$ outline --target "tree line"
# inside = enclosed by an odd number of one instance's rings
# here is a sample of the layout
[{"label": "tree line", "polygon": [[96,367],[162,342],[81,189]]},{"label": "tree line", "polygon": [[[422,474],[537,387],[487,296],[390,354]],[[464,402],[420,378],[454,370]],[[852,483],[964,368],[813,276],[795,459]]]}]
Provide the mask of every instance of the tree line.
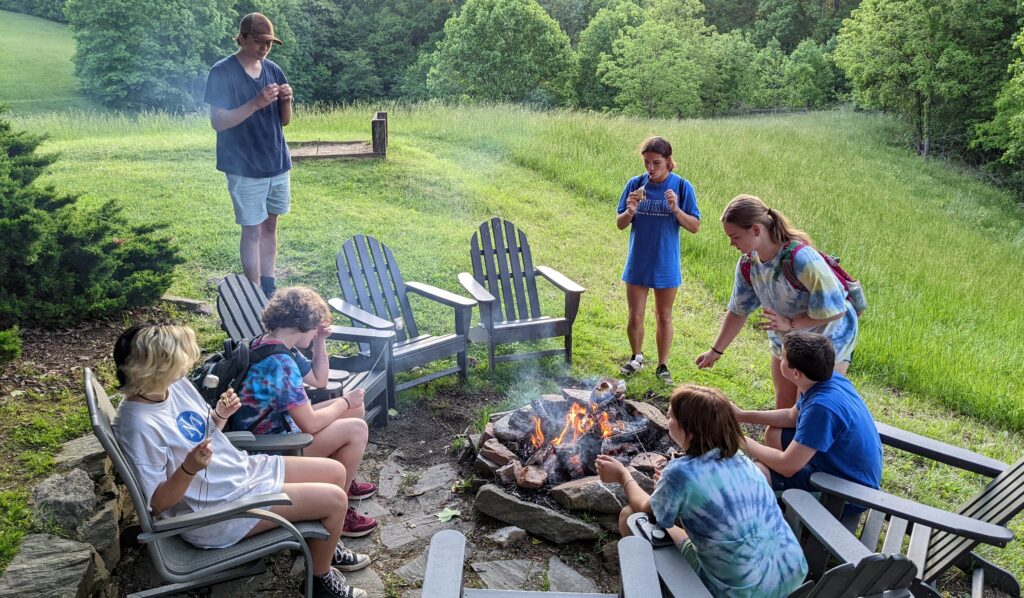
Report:
[{"label": "tree line", "polygon": [[820,108],[844,102],[897,114],[909,124],[914,146],[921,155],[952,154],[997,173],[1019,191],[1024,189],[1024,43],[1019,39],[1021,7],[1017,0],[433,0],[15,0],[0,0],[0,7],[67,20],[77,43],[75,66],[84,92],[114,109],[198,110],[209,65],[234,50],[235,26],[242,15],[257,9],[272,18],[284,43],[270,55],[288,74],[300,102],[336,103],[375,99],[520,102],[542,107],[566,107],[650,117],[711,117],[759,109]]}]

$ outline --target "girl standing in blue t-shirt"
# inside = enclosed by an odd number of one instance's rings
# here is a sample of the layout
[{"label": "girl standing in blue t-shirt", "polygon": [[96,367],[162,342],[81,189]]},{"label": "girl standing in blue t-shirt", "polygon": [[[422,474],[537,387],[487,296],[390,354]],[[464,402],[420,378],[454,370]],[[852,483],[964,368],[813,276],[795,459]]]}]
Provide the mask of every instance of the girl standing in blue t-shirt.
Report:
[{"label": "girl standing in blue t-shirt", "polygon": [[640,150],[646,173],[628,180],[619,200],[616,223],[620,230],[630,227],[628,255],[621,279],[626,283],[628,312],[627,333],[632,353],[631,359],[620,369],[624,375],[630,375],[643,367],[644,318],[649,290],[654,289],[656,318],[656,341],[658,353],[657,376],[668,384],[673,384],[667,365],[673,333],[672,310],[681,279],[679,228],[683,228],[692,233],[697,233],[700,226],[700,215],[692,185],[673,171],[675,167],[670,143],[662,137],[651,137],[644,142]]},{"label": "girl standing in blue t-shirt", "polygon": [[807,573],[807,564],[797,539],[786,521],[768,482],[755,465],[739,450],[745,443],[731,404],[719,389],[683,384],[672,393],[668,415],[668,434],[686,453],[674,459],[664,468],[651,495],[642,490],[622,463],[607,454],[599,456],[595,465],[602,482],[621,484],[629,504],[620,512],[619,527],[623,536],[630,533],[626,520],[635,512],[653,513],[658,523],[664,527],[713,596],[736,598],[783,598],[802,583]]},{"label": "girl standing in blue t-shirt", "polygon": [[[845,288],[815,248],[809,236],[791,225],[784,215],[752,195],[739,195],[728,204],[722,217],[723,228],[731,243],[742,254],[735,268],[733,292],[718,336],[710,349],[696,358],[696,364],[700,369],[712,368],[742,328],[751,313],[761,306],[763,317],[756,325],[767,332],[771,357],[771,371],[778,410],[789,408],[796,404],[798,390],[795,384],[783,376],[781,368],[782,335],[790,330],[800,329],[818,333],[828,337],[835,349],[835,371],[846,375],[857,340],[858,322],[856,310],[847,298]],[[794,241],[809,245],[791,256],[793,272],[800,283],[800,288],[794,286],[782,272],[785,251]]]}]

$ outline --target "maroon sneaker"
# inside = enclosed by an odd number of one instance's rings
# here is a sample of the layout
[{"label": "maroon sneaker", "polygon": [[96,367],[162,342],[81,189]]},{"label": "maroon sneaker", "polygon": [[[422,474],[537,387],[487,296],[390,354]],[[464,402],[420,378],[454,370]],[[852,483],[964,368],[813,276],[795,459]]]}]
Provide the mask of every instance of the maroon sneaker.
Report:
[{"label": "maroon sneaker", "polygon": [[360,482],[353,480],[347,492],[349,498],[358,500],[367,499],[375,495],[377,491],[377,487],[375,484],[367,482]]},{"label": "maroon sneaker", "polygon": [[367,535],[378,527],[378,522],[373,518],[360,515],[354,508],[349,507],[346,513],[343,530],[340,536],[347,537],[361,537]]}]

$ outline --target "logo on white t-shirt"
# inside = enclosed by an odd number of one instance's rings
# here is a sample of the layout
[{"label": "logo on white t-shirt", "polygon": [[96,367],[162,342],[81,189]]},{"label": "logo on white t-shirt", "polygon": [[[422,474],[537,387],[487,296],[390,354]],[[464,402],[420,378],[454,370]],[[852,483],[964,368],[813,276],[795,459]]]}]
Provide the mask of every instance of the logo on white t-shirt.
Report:
[{"label": "logo on white t-shirt", "polygon": [[201,442],[206,436],[206,418],[193,411],[184,411],[177,416],[176,421],[177,426],[182,435],[188,440],[194,442]]}]

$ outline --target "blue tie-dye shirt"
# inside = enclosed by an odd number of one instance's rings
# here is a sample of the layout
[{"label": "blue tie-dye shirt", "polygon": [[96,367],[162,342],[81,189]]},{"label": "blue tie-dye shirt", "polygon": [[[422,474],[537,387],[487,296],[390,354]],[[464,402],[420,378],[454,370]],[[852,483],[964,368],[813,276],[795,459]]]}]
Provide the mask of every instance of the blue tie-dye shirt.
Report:
[{"label": "blue tie-dye shirt", "polygon": [[786,596],[802,583],[807,573],[807,563],[793,532],[784,519],[773,492],[765,478],[751,461],[740,452],[728,459],[719,459],[719,448],[698,457],[682,456],[672,460],[664,470],[651,499],[652,510],[658,522],[667,527],[678,519],[693,545],[700,563],[700,577],[714,596],[772,598]]},{"label": "blue tie-dye shirt", "polygon": [[[822,334],[830,339],[834,346],[837,362],[850,361],[856,344],[858,332],[858,321],[855,309],[846,299],[845,289],[822,257],[812,247],[806,247],[796,253],[793,259],[794,272],[806,290],[794,288],[782,272],[776,279],[775,273],[783,253],[781,249],[772,260],[761,262],[756,252],[751,253],[750,272],[750,283],[744,278],[741,266],[743,258],[737,263],[733,291],[727,310],[741,316],[748,316],[759,307],[767,307],[786,317],[791,318],[805,313],[812,318],[821,320],[844,314],[842,318],[806,330]],[[781,359],[781,334],[771,329],[768,333],[772,355]]]},{"label": "blue tie-dye shirt", "polygon": [[[255,434],[286,433],[300,431],[288,414],[289,410],[308,401],[302,379],[311,370],[311,363],[298,351],[292,350],[291,354],[278,354],[272,355],[250,367],[239,393],[241,407],[232,417],[232,424],[235,430],[249,431]],[[265,344],[281,342],[267,337],[258,337],[250,347],[255,348]]]}]

